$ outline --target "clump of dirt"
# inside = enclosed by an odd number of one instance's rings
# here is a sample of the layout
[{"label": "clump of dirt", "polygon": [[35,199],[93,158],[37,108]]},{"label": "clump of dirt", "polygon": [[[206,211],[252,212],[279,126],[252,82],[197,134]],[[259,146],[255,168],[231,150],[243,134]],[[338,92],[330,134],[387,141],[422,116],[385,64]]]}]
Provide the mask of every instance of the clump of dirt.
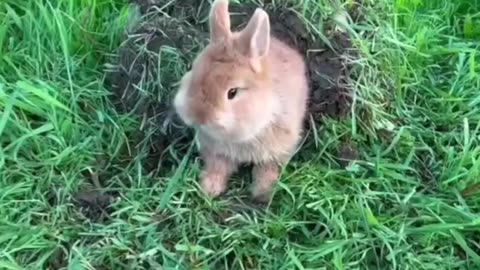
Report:
[{"label": "clump of dirt", "polygon": [[346,115],[350,109],[351,104],[350,91],[347,85],[347,67],[345,62],[340,56],[346,53],[346,49],[350,47],[350,43],[345,33],[337,33],[331,39],[331,43],[335,51],[331,50],[323,49],[323,51],[310,54],[307,56],[310,75],[311,98],[310,99],[310,112],[316,120],[325,115],[332,117],[342,117]]},{"label": "clump of dirt", "polygon": [[[108,72],[107,86],[112,90],[114,103],[121,112],[132,113],[141,119],[137,134],[131,134],[136,149],[147,149],[149,158],[146,163],[146,169],[151,170],[159,167],[159,161],[168,147],[181,145],[193,139],[193,133],[183,125],[176,115],[171,105],[171,99],[176,90],[177,84],[184,72],[189,69],[190,64],[196,55],[208,42],[208,23],[206,19],[211,6],[208,0],[185,0],[180,1],[164,0],[131,0],[138,8],[141,16],[133,28],[127,31],[113,69]],[[302,53],[306,60],[311,91],[309,103],[309,111],[315,121],[321,121],[323,117],[342,117],[349,111],[351,102],[346,80],[348,68],[342,55],[346,53],[350,45],[347,35],[341,32],[331,31],[330,37],[331,48],[319,40],[313,40],[302,20],[286,5],[282,7],[266,2],[263,7],[270,15],[272,34]],[[238,4],[230,3],[232,28],[242,28],[258,6],[254,4]]]},{"label": "clump of dirt", "polygon": [[[175,19],[162,17],[154,14],[148,14],[127,36],[123,46],[119,49],[118,63],[115,70],[109,72],[107,82],[110,86],[115,97],[115,102],[122,110],[150,116],[159,116],[163,118],[174,117],[169,115],[169,104],[170,100],[161,100],[162,97],[170,97],[179,79],[178,75],[164,72],[159,68],[159,64],[188,65],[193,58],[195,52],[199,50],[202,44],[206,43],[207,35]],[[166,50],[169,48],[176,48],[176,52],[172,50],[171,55],[166,54],[167,61],[162,62],[162,49]]]},{"label": "clump of dirt", "polygon": [[461,189],[461,194],[464,198],[471,197],[475,195],[475,196],[479,194],[480,194],[480,183],[477,182],[469,185],[462,190]]},{"label": "clump of dirt", "polygon": [[437,176],[436,178],[435,171],[438,169],[435,162],[434,156],[428,151],[424,151],[419,153],[419,159],[415,162],[416,168],[421,180],[421,185],[420,189],[427,193],[431,193],[435,191],[438,187]]},{"label": "clump of dirt", "polygon": [[110,211],[109,207],[113,199],[113,196],[94,190],[88,191],[81,191],[77,193],[73,196],[73,202],[76,207],[79,208],[83,215],[89,219],[94,221],[101,222],[108,216]]},{"label": "clump of dirt", "polygon": [[[147,157],[143,163],[145,169],[150,172],[158,172],[160,166],[159,162],[170,146],[175,145],[180,147],[190,141],[193,133],[185,127],[174,111],[171,105],[171,97],[180,78],[179,74],[183,73],[189,66],[195,54],[207,41],[207,34],[189,25],[184,21],[165,16],[151,5],[141,4],[140,9],[146,12],[133,27],[125,33],[125,39],[119,50],[117,59],[113,69],[107,71],[107,78],[106,82],[112,93],[112,100],[119,111],[135,115],[141,124],[134,134],[129,134],[131,139],[129,148],[136,151],[129,153],[133,157],[138,156],[138,152],[146,152]],[[182,69],[175,73],[171,72],[172,68],[165,68],[172,65],[177,69]],[[182,152],[183,148],[180,148],[178,152]],[[152,1],[142,1],[148,3]]]},{"label": "clump of dirt", "polygon": [[347,142],[344,142],[341,146],[337,155],[337,161],[341,167],[341,168],[345,168],[349,166],[350,162],[355,161],[359,159],[359,153],[355,145],[351,143]]},{"label": "clump of dirt", "polygon": [[68,255],[64,253],[66,252],[60,247],[58,247],[49,258],[47,262],[47,269],[61,269],[67,266],[68,262]]}]

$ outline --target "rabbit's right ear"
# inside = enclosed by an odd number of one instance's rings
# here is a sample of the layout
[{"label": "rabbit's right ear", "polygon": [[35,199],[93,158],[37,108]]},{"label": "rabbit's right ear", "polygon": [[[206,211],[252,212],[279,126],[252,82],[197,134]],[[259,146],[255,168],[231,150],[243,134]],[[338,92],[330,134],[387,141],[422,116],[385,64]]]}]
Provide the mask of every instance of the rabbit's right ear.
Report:
[{"label": "rabbit's right ear", "polygon": [[228,9],[228,0],[215,0],[211,9],[210,16],[210,39],[212,43],[216,43],[220,41],[229,39],[231,35],[230,25],[230,21]]}]

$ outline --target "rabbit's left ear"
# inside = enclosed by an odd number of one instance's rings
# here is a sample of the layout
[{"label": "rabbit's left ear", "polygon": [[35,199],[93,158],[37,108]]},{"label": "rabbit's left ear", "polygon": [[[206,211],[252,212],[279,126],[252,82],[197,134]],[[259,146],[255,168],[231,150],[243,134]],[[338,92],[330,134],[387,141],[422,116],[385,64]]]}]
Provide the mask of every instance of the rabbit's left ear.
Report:
[{"label": "rabbit's left ear", "polygon": [[210,14],[210,39],[212,43],[229,40],[231,36],[229,11],[228,10],[228,0],[215,0],[212,7]]},{"label": "rabbit's left ear", "polygon": [[261,69],[259,65],[262,58],[268,54],[270,46],[270,27],[269,16],[263,9],[257,8],[254,13],[252,17],[245,28],[241,31],[241,41],[242,51],[250,58],[253,65],[254,70],[258,72]]}]

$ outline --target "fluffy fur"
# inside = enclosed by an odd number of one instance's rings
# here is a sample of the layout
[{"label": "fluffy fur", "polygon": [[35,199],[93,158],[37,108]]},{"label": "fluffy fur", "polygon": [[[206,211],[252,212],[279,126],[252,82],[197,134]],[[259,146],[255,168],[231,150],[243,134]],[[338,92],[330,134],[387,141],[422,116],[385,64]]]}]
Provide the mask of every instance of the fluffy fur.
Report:
[{"label": "fluffy fur", "polygon": [[[239,32],[231,32],[227,0],[216,0],[213,5],[210,16],[210,44],[197,56],[190,71],[184,75],[174,101],[176,111],[186,124],[197,128],[201,154],[205,164],[201,176],[201,186],[206,193],[214,197],[225,191],[229,177],[236,169],[240,163],[253,163],[254,186],[252,195],[257,199],[267,201],[272,187],[277,181],[280,166],[287,161],[295,151],[302,133],[302,125],[305,115],[308,90],[304,60],[300,54],[271,35],[268,14],[258,7],[245,28]],[[235,98],[228,99],[228,91],[233,88],[238,89]]]}]

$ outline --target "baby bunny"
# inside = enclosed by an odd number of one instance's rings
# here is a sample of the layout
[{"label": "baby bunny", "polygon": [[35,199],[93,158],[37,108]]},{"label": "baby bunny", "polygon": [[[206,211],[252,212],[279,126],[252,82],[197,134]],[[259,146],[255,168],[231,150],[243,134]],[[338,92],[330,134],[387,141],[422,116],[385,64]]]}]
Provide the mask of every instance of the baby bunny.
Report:
[{"label": "baby bunny", "polygon": [[263,202],[270,200],[272,187],[276,184],[281,166],[287,162],[294,153],[301,138],[309,88],[307,83],[305,62],[300,54],[271,35],[269,17],[264,10],[257,8],[246,27],[238,32],[231,32],[227,0],[215,0],[210,13],[210,42],[194,61],[191,70],[184,75],[174,99],[175,110],[185,124],[196,129],[201,157],[204,163],[200,178],[201,187],[205,193],[213,197],[218,196],[226,190],[228,179],[241,163],[254,163],[253,172],[254,184],[252,194],[254,199]]}]

